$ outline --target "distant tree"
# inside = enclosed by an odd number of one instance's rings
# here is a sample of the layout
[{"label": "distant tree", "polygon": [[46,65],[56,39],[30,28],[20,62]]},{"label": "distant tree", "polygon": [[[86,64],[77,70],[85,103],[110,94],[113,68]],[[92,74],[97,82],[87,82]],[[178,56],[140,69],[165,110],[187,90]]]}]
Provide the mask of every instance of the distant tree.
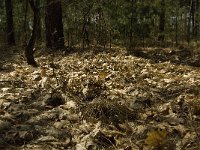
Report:
[{"label": "distant tree", "polygon": [[88,7],[84,9],[83,14],[83,20],[82,35],[82,46],[83,50],[85,47],[85,43],[88,48],[90,44],[89,36],[89,32],[88,29],[89,31],[90,22],[91,18],[90,20],[90,13],[93,6],[91,3],[89,6],[88,4]]},{"label": "distant tree", "polygon": [[[36,35],[36,40],[42,41],[41,40],[43,30],[41,22],[45,19],[46,46],[49,48],[60,48],[64,47],[64,32],[67,36],[68,47],[72,47],[80,45],[84,48],[88,46],[108,46],[112,44],[122,45],[130,49],[142,46],[154,46],[158,42],[161,44],[166,42],[174,46],[176,45],[188,43],[193,40],[199,40],[200,29],[199,0],[139,0],[66,0],[68,1],[60,0],[32,0],[37,10],[38,19]],[[16,1],[8,0],[0,1],[0,15],[6,7],[6,15],[0,16],[0,31],[3,36],[6,21],[7,23],[7,31],[6,29],[8,43],[15,43],[13,25],[13,21],[15,24],[15,33],[19,38],[17,39],[26,39],[32,31],[32,19],[30,19],[32,14],[29,10],[29,0],[23,0]],[[12,17],[12,3],[16,7]],[[12,20],[14,15],[17,21]],[[45,17],[41,13],[46,12]],[[5,39],[2,35],[1,41]],[[46,7],[42,7],[44,2]],[[63,25],[63,20],[64,18],[65,25]]]},{"label": "distant tree", "polygon": [[[194,5],[193,0],[190,0],[189,9],[189,15],[187,25],[187,38],[188,46],[190,44],[191,36],[191,26],[192,28],[193,27],[194,21]],[[192,27],[191,25],[191,21],[192,23]]]},{"label": "distant tree", "polygon": [[10,45],[15,45],[15,36],[14,32],[13,17],[13,11],[12,0],[5,0],[6,13],[7,23],[7,28],[6,32],[7,36],[7,43]]},{"label": "distant tree", "polygon": [[192,3],[190,12],[192,25],[192,31],[193,39],[196,39],[198,36],[199,20],[199,0],[193,0]]},{"label": "distant tree", "polygon": [[63,48],[64,46],[64,37],[63,30],[62,13],[62,9],[61,0],[46,0],[46,5],[47,3],[46,10],[46,16],[45,20],[46,32],[46,44],[47,48],[54,48],[52,47],[59,48]]},{"label": "distant tree", "polygon": [[133,43],[133,27],[134,21],[137,21],[133,19],[135,19],[134,16],[134,12],[133,8],[134,10],[134,5],[135,1],[133,0],[131,0],[131,11],[130,24],[130,33],[129,37],[130,45],[129,44],[130,49],[132,49]]},{"label": "distant tree", "polygon": [[159,22],[159,32],[158,41],[163,42],[164,42],[165,34],[164,35],[165,29],[165,8],[166,10],[165,5],[165,0],[160,0],[160,7]]},{"label": "distant tree", "polygon": [[196,14],[195,19],[196,17],[195,24],[195,28],[194,32],[196,40],[198,39],[200,27],[199,19],[200,15],[199,16],[200,11],[199,6],[200,8],[199,0],[196,0]]}]

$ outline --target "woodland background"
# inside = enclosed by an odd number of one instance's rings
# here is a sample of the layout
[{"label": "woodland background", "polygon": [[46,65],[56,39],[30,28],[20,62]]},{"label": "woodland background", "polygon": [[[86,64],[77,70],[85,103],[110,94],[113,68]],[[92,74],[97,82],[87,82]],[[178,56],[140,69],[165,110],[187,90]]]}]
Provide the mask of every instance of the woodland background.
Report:
[{"label": "woodland background", "polygon": [[60,37],[61,45],[59,46],[63,47],[63,39],[69,48],[80,44],[83,47],[91,45],[100,45],[109,47],[109,44],[119,44],[129,48],[133,48],[139,46],[145,47],[152,46],[176,46],[180,44],[189,44],[197,41],[199,37],[199,0],[177,0],[173,1],[159,0],[150,0],[146,1],[134,0],[116,0],[112,1],[96,0],[68,1],[36,0],[27,1],[25,0],[8,0],[1,2],[0,6],[1,16],[1,41],[4,43],[13,44],[18,43],[23,44],[28,43],[27,39],[30,38],[34,23],[34,11],[35,13],[37,36],[38,41],[45,41],[45,36],[47,47],[51,40],[48,34]]},{"label": "woodland background", "polygon": [[1,0],[0,5],[0,149],[38,150],[55,149],[88,150],[116,149],[123,150],[200,150],[200,40],[200,11],[199,0]]}]

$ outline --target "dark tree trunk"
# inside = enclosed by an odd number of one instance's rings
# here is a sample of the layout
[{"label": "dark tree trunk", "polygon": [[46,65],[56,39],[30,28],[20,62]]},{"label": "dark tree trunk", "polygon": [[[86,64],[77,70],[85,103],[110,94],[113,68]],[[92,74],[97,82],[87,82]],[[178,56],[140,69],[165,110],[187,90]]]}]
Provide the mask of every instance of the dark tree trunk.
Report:
[{"label": "dark tree trunk", "polygon": [[61,0],[46,0],[47,4],[46,9],[46,15],[45,19],[46,31],[46,44],[47,48],[63,48],[64,46],[64,37],[63,30],[62,13]]},{"label": "dark tree trunk", "polygon": [[68,44],[67,45],[69,49],[70,47],[70,29],[68,29],[67,38],[67,42]]},{"label": "dark tree trunk", "polygon": [[[130,39],[129,43],[130,41],[129,49],[132,50],[133,44],[133,23],[134,19],[133,21],[134,17],[133,14],[134,16],[134,12],[133,11],[135,10],[132,10],[131,9],[131,13],[130,24],[130,32],[129,41]],[[133,9],[134,4],[134,0],[131,0],[131,4],[132,8]]]},{"label": "dark tree trunk", "polygon": [[158,41],[160,42],[164,42],[165,34],[164,36],[165,26],[165,0],[161,0],[161,9],[159,17],[159,32]]},{"label": "dark tree trunk", "polygon": [[34,2],[34,0],[29,0],[29,4],[30,4],[32,11],[33,9],[34,15],[34,21],[32,33],[31,37],[27,46],[25,49],[25,54],[27,61],[28,64],[33,66],[36,67],[37,65],[36,61],[35,61],[34,57],[33,53],[34,54],[33,50],[36,38],[36,33],[38,30],[39,15],[38,11],[39,12],[37,7],[36,6]]},{"label": "dark tree trunk", "polygon": [[196,14],[195,19],[196,17],[195,22],[195,31],[194,32],[196,40],[198,39],[199,29],[199,18],[198,20],[199,16],[199,0],[196,0]]},{"label": "dark tree trunk", "polygon": [[176,17],[175,28],[175,41],[177,47],[178,45],[178,15],[176,13]]},{"label": "dark tree trunk", "polygon": [[25,10],[24,19],[24,29],[25,39],[24,43],[26,43],[27,35],[27,20],[28,6],[28,0],[25,0],[25,8],[24,12]]},{"label": "dark tree trunk", "polygon": [[187,32],[187,40],[189,46],[191,39],[191,24],[192,18],[193,4],[193,0],[191,0],[190,3],[190,8],[188,21],[187,25],[188,23]]},{"label": "dark tree trunk", "polygon": [[15,45],[15,37],[14,32],[13,17],[13,13],[12,0],[5,0],[6,13],[7,23],[7,28],[6,32],[7,36],[7,43],[10,45]]},{"label": "dark tree trunk", "polygon": [[86,38],[85,40],[87,32],[86,27],[86,14],[84,14],[84,15],[83,19],[84,17],[83,22],[82,35],[82,48],[84,51],[85,47],[85,42]]},{"label": "dark tree trunk", "polygon": [[37,33],[36,37],[37,35],[37,40],[40,41],[42,40],[42,36],[41,31],[42,33],[41,26],[41,17],[40,4],[40,0],[36,0],[35,3],[36,6],[38,10],[38,22]]},{"label": "dark tree trunk", "polygon": [[109,35],[109,47],[111,50],[112,46],[112,32],[110,28]]},{"label": "dark tree trunk", "polygon": [[130,34],[129,38],[130,42],[129,40],[130,43],[129,48],[131,51],[133,44],[133,14],[131,15],[130,24]]},{"label": "dark tree trunk", "polygon": [[196,11],[195,8],[196,10],[195,4],[196,6],[195,2],[192,2],[191,10],[191,14],[192,28],[192,39],[194,37],[195,33],[195,15]]},{"label": "dark tree trunk", "polygon": [[179,26],[178,22],[179,10],[179,9],[180,8],[176,7],[176,11],[174,12],[176,12],[175,23],[175,43],[177,47],[178,45],[178,40],[179,36],[178,33],[179,35],[179,31],[178,24]]},{"label": "dark tree trunk", "polygon": [[89,21],[87,20],[89,20],[88,16],[90,12],[90,7],[89,10],[84,14],[83,19],[82,35],[82,47],[84,51],[85,47],[85,43],[88,48],[90,44],[89,35],[89,30],[88,32],[89,25]]},{"label": "dark tree trunk", "polygon": [[[138,20],[137,19],[136,14],[136,10],[134,6],[137,2],[137,0],[132,0],[130,1],[131,9],[130,23],[129,27],[130,25],[128,32],[127,30],[127,35],[129,39],[129,46],[128,46],[130,50],[135,50],[136,44],[136,40],[134,39],[135,35],[134,28],[135,22],[136,24]],[[125,35],[126,37],[126,28],[124,28]]]}]

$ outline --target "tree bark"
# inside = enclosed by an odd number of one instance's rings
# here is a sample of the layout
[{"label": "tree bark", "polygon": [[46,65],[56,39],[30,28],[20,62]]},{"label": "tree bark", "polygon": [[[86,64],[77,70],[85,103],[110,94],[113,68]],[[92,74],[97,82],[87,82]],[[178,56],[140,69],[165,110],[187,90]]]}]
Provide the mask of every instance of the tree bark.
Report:
[{"label": "tree bark", "polygon": [[47,3],[46,10],[45,24],[46,28],[46,44],[47,48],[63,48],[64,46],[64,39],[63,28],[62,15],[62,11],[61,0],[46,0],[46,5]]},{"label": "tree bark", "polygon": [[130,25],[130,32],[129,41],[130,45],[129,43],[129,49],[132,50],[133,44],[133,19],[134,19],[133,15],[134,13],[132,9],[133,9],[134,4],[134,0],[131,0],[131,9],[132,7],[131,12]]},{"label": "tree bark", "polygon": [[178,21],[179,13],[179,9],[180,8],[176,7],[176,11],[174,12],[176,12],[175,23],[175,43],[177,47],[178,45],[179,31],[179,29],[178,24],[179,26]]},{"label": "tree bark", "polygon": [[89,7],[87,12],[83,15],[83,20],[82,35],[82,47],[83,51],[85,48],[85,44],[86,42],[86,46],[89,47],[90,43],[89,36],[89,31],[88,30],[89,26],[89,22],[88,19],[89,21],[88,15],[89,17],[90,9],[92,8]]},{"label": "tree bark", "polygon": [[161,9],[159,17],[159,32],[158,41],[160,42],[164,42],[165,37],[164,33],[165,29],[165,0],[161,0]]},{"label": "tree bark", "polygon": [[40,0],[36,0],[35,3],[36,6],[38,10],[38,22],[37,33],[36,37],[38,41],[41,41],[42,39],[42,35],[41,31],[42,33],[41,24],[41,17],[40,4]]},{"label": "tree bark", "polygon": [[195,22],[196,18],[195,17],[196,9],[195,4],[196,6],[195,2],[192,2],[191,11],[191,15],[192,29],[192,38],[194,38],[195,34]]},{"label": "tree bark", "polygon": [[195,32],[194,30],[195,34],[194,32],[196,40],[198,40],[199,32],[199,18],[198,20],[199,16],[199,0],[196,0],[196,10],[195,23]]},{"label": "tree bark", "polygon": [[15,36],[14,32],[13,17],[13,11],[12,0],[5,0],[6,13],[7,23],[7,28],[6,32],[7,36],[7,43],[10,45],[15,45]]},{"label": "tree bark", "polygon": [[129,43],[129,49],[132,50],[133,42],[133,12],[131,13],[130,24],[130,32],[129,41],[130,45]]},{"label": "tree bark", "polygon": [[187,41],[189,46],[191,39],[191,31],[190,33],[191,29],[191,25],[192,17],[192,13],[193,9],[192,11],[193,7],[192,9],[193,5],[192,7],[193,3],[193,0],[191,0],[190,3],[190,7],[189,16],[187,24],[188,24],[187,31]]},{"label": "tree bark", "polygon": [[24,12],[25,10],[24,19],[24,31],[25,39],[24,43],[26,43],[27,35],[27,21],[28,7],[28,2],[29,4],[28,0],[25,0],[25,7]]},{"label": "tree bark", "polygon": [[175,41],[177,47],[178,45],[178,15],[176,13],[176,17],[175,28]]},{"label": "tree bark", "polygon": [[29,0],[29,4],[30,4],[32,11],[33,9],[34,17],[34,21],[32,33],[31,37],[28,44],[25,49],[25,56],[27,60],[27,62],[28,64],[33,66],[36,67],[37,67],[37,64],[34,58],[34,57],[33,53],[34,54],[33,50],[36,38],[36,33],[38,30],[39,15],[38,11],[39,12],[37,7],[36,6],[34,2],[34,0]]},{"label": "tree bark", "polygon": [[112,45],[112,32],[110,28],[109,31],[109,47],[111,51]]}]

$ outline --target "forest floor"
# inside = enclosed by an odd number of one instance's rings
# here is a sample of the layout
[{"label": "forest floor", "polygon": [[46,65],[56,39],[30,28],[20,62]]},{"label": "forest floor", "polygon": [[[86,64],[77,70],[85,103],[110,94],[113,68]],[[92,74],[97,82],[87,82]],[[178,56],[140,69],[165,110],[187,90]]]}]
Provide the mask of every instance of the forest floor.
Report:
[{"label": "forest floor", "polygon": [[152,48],[143,49],[131,52],[119,47],[116,47],[111,50],[88,50],[84,52],[78,51],[66,54],[57,51],[54,55],[46,53],[42,55],[36,53],[36,60],[42,67],[34,68],[27,65],[23,56],[20,52],[1,54],[0,67],[0,149],[5,150],[31,150],[29,149],[38,150],[66,149],[73,150],[100,150],[104,149],[129,150],[151,150],[155,149],[164,150],[200,150],[200,53],[188,49]]}]

